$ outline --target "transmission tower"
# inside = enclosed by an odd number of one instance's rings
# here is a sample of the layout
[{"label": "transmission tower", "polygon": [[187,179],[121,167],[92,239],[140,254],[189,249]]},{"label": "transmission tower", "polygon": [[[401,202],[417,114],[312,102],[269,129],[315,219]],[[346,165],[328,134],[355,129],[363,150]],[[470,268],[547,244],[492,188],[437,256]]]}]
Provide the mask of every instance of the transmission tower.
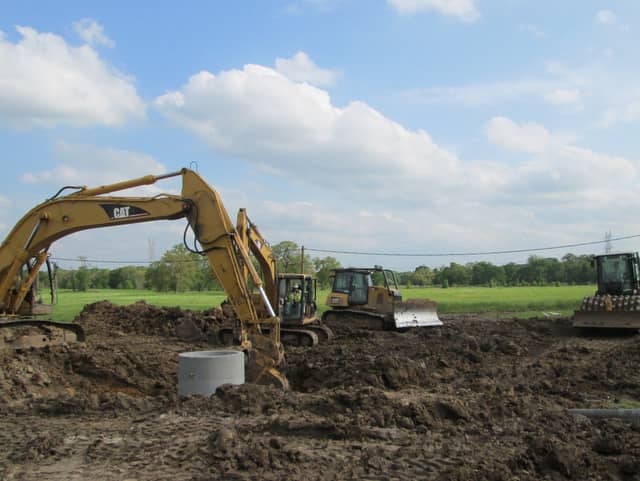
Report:
[{"label": "transmission tower", "polygon": [[610,229],[608,232],[605,232],[605,245],[604,243],[605,254],[607,254],[611,253],[612,249],[612,243],[611,241],[612,237],[612,233]]},{"label": "transmission tower", "polygon": [[153,263],[155,259],[155,242],[153,238],[149,237],[148,240],[148,259],[149,263]]}]

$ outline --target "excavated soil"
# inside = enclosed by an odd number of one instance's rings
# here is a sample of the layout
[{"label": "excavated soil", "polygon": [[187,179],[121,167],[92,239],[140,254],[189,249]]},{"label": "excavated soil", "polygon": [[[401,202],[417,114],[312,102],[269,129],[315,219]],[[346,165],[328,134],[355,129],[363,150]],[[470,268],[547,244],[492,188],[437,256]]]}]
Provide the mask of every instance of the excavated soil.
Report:
[{"label": "excavated soil", "polygon": [[142,302],[124,308],[105,302],[88,305],[76,320],[86,328],[86,343],[51,347],[37,351],[0,351],[0,480],[343,480],[347,479],[390,480],[434,479],[439,480],[640,480],[640,426],[614,419],[592,419],[568,414],[566,409],[638,404],[640,393],[640,336],[583,333],[573,330],[568,319],[499,319],[473,315],[442,316],[445,327],[399,332],[370,332],[335,326],[336,339],[316,348],[288,347],[286,370],[293,389],[287,393],[262,385],[222,386],[212,397],[177,398],[177,369],[179,352],[212,349],[218,328],[225,322],[222,311],[196,312],[150,306]]}]

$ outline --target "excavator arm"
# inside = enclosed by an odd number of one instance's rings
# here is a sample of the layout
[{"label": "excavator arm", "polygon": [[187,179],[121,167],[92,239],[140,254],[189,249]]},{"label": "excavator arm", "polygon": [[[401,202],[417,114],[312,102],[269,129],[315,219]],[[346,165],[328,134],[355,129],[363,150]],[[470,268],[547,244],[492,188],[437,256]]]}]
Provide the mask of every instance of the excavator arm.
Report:
[{"label": "excavator arm", "polygon": [[[267,296],[273,305],[276,305],[278,301],[277,270],[277,262],[270,245],[262,235],[256,225],[250,221],[245,209],[241,208],[238,213],[236,227],[242,243],[254,256],[258,262],[261,270]],[[249,273],[245,272],[245,279]]]},{"label": "excavator arm", "polygon": [[[238,213],[236,227],[242,243],[253,255],[257,261],[264,281],[266,294],[273,306],[278,306],[279,311],[282,311],[281,324],[281,331],[284,342],[295,345],[314,346],[321,342],[330,341],[334,336],[330,328],[320,322],[316,314],[315,291],[315,281],[311,276],[300,273],[277,273],[277,260],[270,245],[263,236],[256,225],[250,221],[245,209],[241,208]],[[288,288],[296,285],[305,286],[305,302],[300,305],[301,309],[297,310],[287,309]]]},{"label": "excavator arm", "polygon": [[[0,311],[6,316],[15,316],[20,309],[41,265],[46,261],[51,244],[57,240],[78,231],[111,226],[186,218],[201,248],[197,253],[206,256],[213,272],[227,294],[240,322],[240,346],[249,354],[248,379],[258,382],[273,382],[287,388],[286,378],[277,370],[284,360],[284,353],[280,339],[280,323],[264,290],[260,277],[251,263],[248,252],[231,221],[218,193],[195,172],[188,169],[183,169],[178,172],[159,176],[149,176],[90,189],[83,187],[68,195],[55,196],[32,209],[15,226],[0,247]],[[163,194],[152,197],[111,196],[107,194],[138,186],[152,184],[162,179],[177,176],[182,178],[182,195]],[[251,299],[247,278],[251,278],[253,284],[259,291],[267,308],[268,316],[260,318]],[[28,275],[20,277],[24,265],[28,265]]]}]

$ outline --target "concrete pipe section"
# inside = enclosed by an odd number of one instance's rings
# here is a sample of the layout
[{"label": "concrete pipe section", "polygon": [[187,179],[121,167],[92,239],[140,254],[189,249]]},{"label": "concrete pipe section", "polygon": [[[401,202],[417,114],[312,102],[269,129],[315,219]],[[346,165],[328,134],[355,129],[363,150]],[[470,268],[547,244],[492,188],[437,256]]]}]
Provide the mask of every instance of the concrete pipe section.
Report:
[{"label": "concrete pipe section", "polygon": [[227,350],[218,351],[201,351],[180,353],[178,371],[178,393],[180,397],[190,396],[196,394],[207,396],[212,395],[221,384],[241,384],[245,383],[244,368],[244,355],[243,351]]}]

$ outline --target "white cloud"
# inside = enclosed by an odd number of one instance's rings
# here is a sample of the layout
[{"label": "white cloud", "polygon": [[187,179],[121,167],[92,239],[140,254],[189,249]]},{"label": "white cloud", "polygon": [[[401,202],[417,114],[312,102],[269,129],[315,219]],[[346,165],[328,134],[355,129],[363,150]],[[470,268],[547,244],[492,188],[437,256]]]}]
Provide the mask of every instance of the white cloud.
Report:
[{"label": "white cloud", "polygon": [[309,9],[320,12],[328,12],[332,11],[337,3],[342,0],[298,0],[287,4],[282,11],[289,15],[301,15],[305,10]]},{"label": "white cloud", "polygon": [[387,0],[388,4],[395,8],[399,13],[410,15],[422,12],[435,11],[443,15],[459,17],[461,19],[468,22],[472,22],[478,19],[480,15],[474,0]]},{"label": "white cloud", "polygon": [[538,26],[530,24],[520,24],[519,27],[520,30],[529,33],[535,37],[540,39],[544,39],[548,38],[548,34]]},{"label": "white cloud", "polygon": [[[64,141],[58,141],[55,146],[55,154],[63,161],[52,169],[33,172],[27,172],[21,176],[21,180],[26,183],[53,185],[59,187],[69,185],[94,187],[129,180],[151,174],[157,175],[166,173],[166,168],[150,155],[133,151],[99,147],[94,145],[69,143]],[[125,195],[132,195],[133,191],[141,195],[154,195],[160,192],[166,192],[165,186],[152,185],[141,187],[131,191],[127,191]]]},{"label": "white cloud", "polygon": [[468,106],[480,106],[519,100],[529,97],[539,97],[557,85],[549,80],[535,79],[526,79],[507,82],[503,81],[491,83],[456,86],[439,86],[420,89],[413,89],[402,92],[401,96],[409,102],[429,105],[440,104],[456,104]]},{"label": "white cloud", "polygon": [[294,82],[306,82],[312,85],[319,86],[330,86],[334,84],[336,80],[340,75],[340,71],[323,69],[319,68],[309,57],[305,52],[298,52],[288,59],[277,58],[275,62],[276,70]]},{"label": "white cloud", "polygon": [[631,89],[626,91],[618,98],[612,101],[609,107],[604,110],[598,122],[598,126],[602,128],[609,128],[618,124],[629,123],[637,121],[640,117],[640,91],[637,89]]},{"label": "white cloud", "polygon": [[104,32],[103,26],[98,23],[94,20],[90,18],[85,18],[73,23],[74,31],[86,42],[91,45],[102,45],[111,48],[115,47],[115,42],[107,36]]},{"label": "white cloud", "polygon": [[529,192],[535,195],[546,194],[550,192],[560,196],[568,196],[575,192],[582,192],[586,194],[603,189],[622,190],[633,185],[638,175],[638,164],[626,158],[599,153],[567,142],[562,136],[552,134],[542,125],[535,123],[527,123],[519,124],[505,117],[495,117],[489,121],[486,131],[488,140],[493,144],[513,151],[531,154],[531,158],[514,170],[508,185],[522,193]]},{"label": "white cloud", "polygon": [[[493,161],[463,161],[454,153],[440,146],[423,130],[410,130],[389,119],[363,102],[354,101],[343,107],[334,106],[327,92],[307,84],[293,82],[272,69],[255,65],[247,65],[241,70],[224,71],[216,75],[205,71],[195,75],[180,89],[157,98],[154,103],[159,112],[205,141],[212,149],[229,157],[247,160],[269,175],[275,174],[333,192],[347,199],[366,199],[368,203],[398,205],[406,209],[428,206],[454,209],[464,203],[455,199],[464,191],[464,201],[476,203],[508,202],[517,190],[519,200],[550,190],[589,191],[603,186],[614,187],[614,179],[628,181],[635,178],[635,163],[623,158],[597,153],[575,145],[570,137],[551,132],[541,124],[533,122],[519,124],[506,117],[494,117],[486,125],[486,136],[491,143],[518,153],[528,154],[531,158],[516,168]],[[604,175],[609,166],[614,166],[619,175]]]},{"label": "white cloud", "polygon": [[601,10],[596,13],[595,20],[599,23],[605,25],[613,25],[617,23],[617,18],[616,14],[609,10]]},{"label": "white cloud", "polygon": [[447,104],[455,104],[474,107],[510,102],[535,101],[543,101],[555,106],[564,106],[571,104],[578,106],[583,97],[583,91],[592,88],[594,83],[602,81],[603,75],[597,69],[588,67],[576,68],[570,68],[561,63],[550,61],[545,64],[543,73],[519,79],[464,85],[446,86],[439,86],[406,90],[399,95],[408,102],[428,105]]},{"label": "white cloud", "polygon": [[494,117],[489,122],[486,128],[487,137],[492,144],[507,148],[516,151],[531,153],[540,153],[545,151],[551,144],[551,135],[542,125],[534,123],[528,123],[521,126],[509,119],[504,117]]},{"label": "white cloud", "polygon": [[[156,110],[207,143],[216,152],[228,158],[251,162],[259,173],[255,178],[278,175],[276,182],[300,186],[304,202],[285,203],[281,196],[255,191],[246,199],[251,216],[272,243],[288,239],[314,247],[385,251],[392,245],[396,251],[437,251],[468,250],[471,245],[493,250],[498,246],[546,245],[593,237],[593,233],[606,230],[601,224],[585,225],[585,212],[614,211],[617,200],[624,192],[627,205],[640,208],[640,194],[636,194],[637,162],[624,158],[592,151],[536,122],[520,123],[506,117],[494,117],[485,128],[489,141],[519,155],[509,162],[459,158],[455,153],[437,144],[426,131],[409,129],[362,102],[354,101],[342,106],[335,105],[326,91],[305,83],[294,82],[269,67],[247,65],[241,69],[217,73],[201,72],[188,79],[185,85],[154,100]],[[346,257],[342,262],[357,264],[363,259]],[[539,89],[538,96],[553,89]],[[559,232],[548,232],[556,226]]]},{"label": "white cloud", "polygon": [[183,88],[157,98],[153,103],[161,113],[203,139],[214,149],[227,155],[246,159],[271,173],[293,176],[305,181],[313,174],[314,181],[324,186],[347,185],[354,191],[368,191],[372,182],[388,185],[370,195],[388,196],[395,190],[394,181],[405,181],[409,187],[416,180],[431,175],[445,184],[452,173],[459,168],[459,161],[454,154],[435,144],[424,130],[411,131],[387,118],[363,102],[354,101],[343,107],[334,106],[328,93],[308,84],[294,82],[272,69],[256,65],[247,65],[241,70],[224,71],[217,75],[207,72],[194,75]]},{"label": "white cloud", "polygon": [[563,89],[562,88],[551,91],[544,95],[544,99],[547,103],[558,106],[568,105],[578,107],[581,105],[581,95],[579,89],[574,88],[568,89]]},{"label": "white cloud", "polygon": [[132,80],[116,71],[102,60],[89,45],[74,47],[67,44],[63,38],[51,33],[40,33],[29,27],[16,27],[22,38],[16,43],[11,43],[0,31],[0,121],[18,127],[69,125],[81,127],[93,125],[115,126],[131,119],[139,119],[145,117],[145,105],[138,95]]}]

